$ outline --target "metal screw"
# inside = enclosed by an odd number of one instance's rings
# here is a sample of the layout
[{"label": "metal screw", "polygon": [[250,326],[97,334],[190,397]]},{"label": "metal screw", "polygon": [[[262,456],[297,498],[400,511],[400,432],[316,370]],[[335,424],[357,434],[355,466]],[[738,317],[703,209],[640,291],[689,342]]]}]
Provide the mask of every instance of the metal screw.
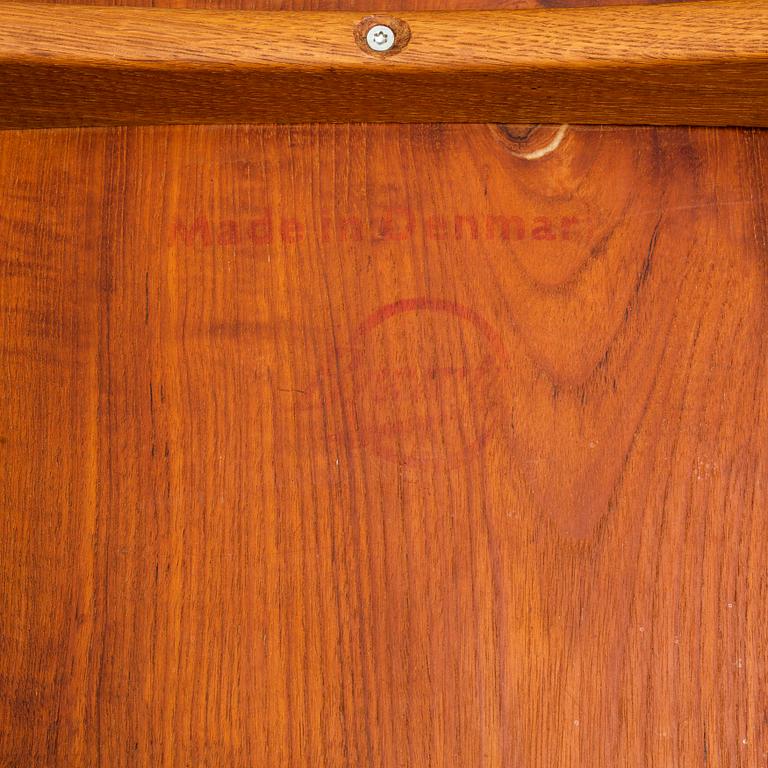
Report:
[{"label": "metal screw", "polygon": [[393,46],[395,41],[395,33],[390,27],[381,24],[373,26],[369,29],[366,35],[366,40],[367,44],[371,50],[379,52],[389,51]]}]

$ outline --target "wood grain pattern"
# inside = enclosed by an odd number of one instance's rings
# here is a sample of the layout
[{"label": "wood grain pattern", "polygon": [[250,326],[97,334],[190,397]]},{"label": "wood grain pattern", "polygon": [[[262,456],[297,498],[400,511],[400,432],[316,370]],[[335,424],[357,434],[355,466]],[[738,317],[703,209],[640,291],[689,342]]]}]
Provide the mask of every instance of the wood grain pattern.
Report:
[{"label": "wood grain pattern", "polygon": [[28,3],[0,3],[0,128],[163,123],[444,122],[552,122],[726,125],[760,126],[768,123],[768,0],[707,0],[703,2],[644,6],[506,11],[406,11],[400,15],[411,31],[410,43],[395,55],[379,56],[364,52],[355,41],[355,29],[362,17],[358,12],[269,12],[77,6]]},{"label": "wood grain pattern", "polygon": [[531,162],[495,127],[425,127],[173,128],[7,133],[0,136],[2,364],[2,641],[0,763],[11,766],[626,766],[761,766],[766,754],[766,418],[766,134],[753,131],[569,129],[557,150]]},{"label": "wood grain pattern", "polygon": [[18,768],[312,768],[326,766],[545,768],[759,768],[768,762],[768,544],[765,535],[768,392],[766,385],[768,209],[768,133],[756,130],[534,126],[176,126],[4,132],[0,134],[0,766]]}]

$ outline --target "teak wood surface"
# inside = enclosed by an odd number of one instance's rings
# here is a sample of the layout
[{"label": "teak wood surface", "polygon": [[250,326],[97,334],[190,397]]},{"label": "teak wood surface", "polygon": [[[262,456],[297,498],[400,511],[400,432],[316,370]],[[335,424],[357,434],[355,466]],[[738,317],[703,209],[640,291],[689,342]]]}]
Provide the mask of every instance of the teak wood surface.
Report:
[{"label": "teak wood surface", "polygon": [[270,12],[77,6],[0,2],[0,128],[166,123],[449,122],[543,122],[768,126],[768,0],[706,0],[693,3],[562,9],[430,11],[404,10],[392,23],[404,32],[390,53],[373,55],[361,41],[361,14],[353,10],[333,12]]},{"label": "teak wood surface", "polygon": [[251,125],[4,131],[0,143],[0,767],[12,768],[762,768],[768,759],[768,440],[768,135],[760,130],[493,125],[287,126]]}]

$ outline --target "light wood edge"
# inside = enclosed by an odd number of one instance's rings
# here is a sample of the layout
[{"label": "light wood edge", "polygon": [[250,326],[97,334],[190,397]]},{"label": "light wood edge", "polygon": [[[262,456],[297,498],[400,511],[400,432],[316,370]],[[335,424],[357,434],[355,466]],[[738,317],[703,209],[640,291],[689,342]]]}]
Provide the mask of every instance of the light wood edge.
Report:
[{"label": "light wood edge", "polygon": [[679,4],[558,10],[463,12],[405,12],[394,17],[410,31],[410,40],[393,55],[370,55],[360,43],[360,26],[368,15],[348,12],[248,12],[0,3],[0,128],[60,127],[163,123],[442,122],[551,122],[767,126],[768,122],[768,0],[711,0]]}]

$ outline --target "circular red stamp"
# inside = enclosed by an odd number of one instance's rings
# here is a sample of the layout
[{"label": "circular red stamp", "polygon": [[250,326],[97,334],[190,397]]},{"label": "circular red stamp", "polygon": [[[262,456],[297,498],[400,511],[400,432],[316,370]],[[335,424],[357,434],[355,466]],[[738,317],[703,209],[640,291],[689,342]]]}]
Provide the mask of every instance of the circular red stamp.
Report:
[{"label": "circular red stamp", "polygon": [[340,391],[354,420],[354,430],[362,447],[402,465],[424,464],[453,464],[467,460],[484,445],[491,432],[502,424],[501,370],[505,356],[501,339],[489,323],[473,309],[449,300],[422,297],[404,299],[382,306],[363,321],[353,339],[350,370],[340,379]]}]

